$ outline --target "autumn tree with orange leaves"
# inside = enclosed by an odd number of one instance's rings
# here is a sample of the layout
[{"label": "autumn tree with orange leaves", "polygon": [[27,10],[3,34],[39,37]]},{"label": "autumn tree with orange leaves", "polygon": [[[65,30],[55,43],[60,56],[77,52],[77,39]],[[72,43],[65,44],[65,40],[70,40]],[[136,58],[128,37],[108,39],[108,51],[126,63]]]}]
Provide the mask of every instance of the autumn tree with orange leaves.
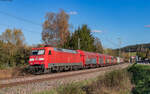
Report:
[{"label": "autumn tree with orange leaves", "polygon": [[67,40],[68,35],[69,37],[69,30],[68,32],[69,25],[68,20],[69,22],[69,15],[63,10],[61,10],[57,13],[51,12],[47,13],[45,17],[45,21],[43,25],[42,38],[42,39],[44,43],[44,44],[54,46],[58,46],[56,47],[60,46],[64,45],[64,44]]},{"label": "autumn tree with orange leaves", "polygon": [[4,68],[13,67],[19,66],[22,65],[28,64],[28,60],[30,53],[30,49],[27,45],[26,47],[24,35],[22,31],[20,29],[16,29],[10,30],[12,29],[6,29],[6,31],[1,34],[0,37],[0,69]]}]

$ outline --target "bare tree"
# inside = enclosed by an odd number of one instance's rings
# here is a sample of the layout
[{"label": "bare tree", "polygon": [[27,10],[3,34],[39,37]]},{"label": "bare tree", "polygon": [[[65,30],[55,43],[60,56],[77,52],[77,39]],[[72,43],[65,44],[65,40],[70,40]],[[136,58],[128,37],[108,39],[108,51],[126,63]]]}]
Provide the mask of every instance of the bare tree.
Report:
[{"label": "bare tree", "polygon": [[66,38],[67,38],[69,34],[68,30],[69,24],[68,25],[69,16],[64,10],[60,10],[59,13],[52,13],[54,12],[47,13],[45,19],[46,17],[46,19],[43,25],[42,39],[44,43],[50,45],[54,46],[63,45],[64,43],[65,41],[66,43]]}]

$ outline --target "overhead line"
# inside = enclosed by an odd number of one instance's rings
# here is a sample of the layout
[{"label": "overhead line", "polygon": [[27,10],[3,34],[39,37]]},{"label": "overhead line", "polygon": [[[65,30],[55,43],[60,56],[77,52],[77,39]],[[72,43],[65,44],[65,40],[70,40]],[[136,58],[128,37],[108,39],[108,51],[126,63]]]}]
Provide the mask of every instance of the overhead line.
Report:
[{"label": "overhead line", "polygon": [[16,19],[22,21],[35,25],[40,26],[42,26],[42,24],[29,20],[21,17],[16,16],[6,12],[4,12],[0,10],[0,14],[7,15],[8,16]]},{"label": "overhead line", "polygon": [[[32,30],[29,30],[25,28],[22,28],[22,31],[24,29],[25,31],[28,31],[32,33],[32,32],[36,32],[37,33],[37,31],[32,31]],[[0,23],[0,26],[5,26],[5,27],[9,27],[13,25],[6,25],[6,24],[2,24]],[[41,33],[40,31],[39,33]],[[14,26],[13,27],[14,27]]]},{"label": "overhead line", "polygon": [[116,46],[120,46],[119,45],[113,42],[107,38],[104,38],[111,43]]},{"label": "overhead line", "polygon": [[101,34],[104,40],[108,41],[109,43],[113,44],[113,45],[118,47],[119,45],[115,43],[107,38],[102,34]]},{"label": "overhead line", "polygon": [[[36,25],[41,26],[43,25],[41,24],[36,22],[30,21],[32,20],[27,20],[27,19],[16,16],[9,13],[4,12],[0,10],[0,14],[6,15],[16,19],[22,21]],[[116,46],[117,45],[118,46],[120,45],[118,45],[107,38],[104,38],[112,44]],[[32,32],[37,32],[35,31],[29,31]],[[24,29],[28,31],[30,30]],[[0,25],[2,25],[1,23]]]}]

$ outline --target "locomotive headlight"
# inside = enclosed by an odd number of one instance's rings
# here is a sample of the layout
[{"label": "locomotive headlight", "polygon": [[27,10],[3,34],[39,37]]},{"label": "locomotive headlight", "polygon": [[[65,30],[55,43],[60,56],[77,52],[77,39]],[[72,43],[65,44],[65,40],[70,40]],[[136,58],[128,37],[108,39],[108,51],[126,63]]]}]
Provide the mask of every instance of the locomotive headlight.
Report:
[{"label": "locomotive headlight", "polygon": [[34,61],[34,58],[30,58],[29,61]]},{"label": "locomotive headlight", "polygon": [[44,58],[39,58],[39,60],[44,60]]}]

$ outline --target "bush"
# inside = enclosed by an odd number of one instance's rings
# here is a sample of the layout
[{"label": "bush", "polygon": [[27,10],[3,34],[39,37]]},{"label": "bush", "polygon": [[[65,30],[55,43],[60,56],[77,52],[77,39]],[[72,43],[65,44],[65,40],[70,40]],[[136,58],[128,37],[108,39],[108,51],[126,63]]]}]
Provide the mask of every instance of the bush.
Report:
[{"label": "bush", "polygon": [[86,94],[126,94],[130,93],[131,87],[132,86],[130,82],[130,74],[127,74],[129,73],[125,70],[117,70],[110,72],[103,76],[99,76],[97,81],[88,86],[84,87],[84,89],[86,92]]},{"label": "bush", "polygon": [[135,64],[128,69],[128,70],[131,74],[132,72],[132,83],[136,85],[135,86],[132,91],[133,93],[134,94],[150,94],[150,66],[144,65],[139,65]]},{"label": "bush", "polygon": [[57,89],[57,93],[60,94],[87,94],[82,90],[80,85],[75,83],[70,83],[72,84],[67,84],[63,86],[61,86],[61,87]]},{"label": "bush", "polygon": [[130,94],[131,88],[132,86],[130,82],[130,75],[126,70],[126,69],[122,70],[117,70],[107,73],[105,74],[107,75],[101,76],[100,76],[95,80],[85,84],[81,82],[80,83],[76,83],[66,84],[59,87],[55,89],[55,92],[48,91],[40,93],[38,94]]}]

